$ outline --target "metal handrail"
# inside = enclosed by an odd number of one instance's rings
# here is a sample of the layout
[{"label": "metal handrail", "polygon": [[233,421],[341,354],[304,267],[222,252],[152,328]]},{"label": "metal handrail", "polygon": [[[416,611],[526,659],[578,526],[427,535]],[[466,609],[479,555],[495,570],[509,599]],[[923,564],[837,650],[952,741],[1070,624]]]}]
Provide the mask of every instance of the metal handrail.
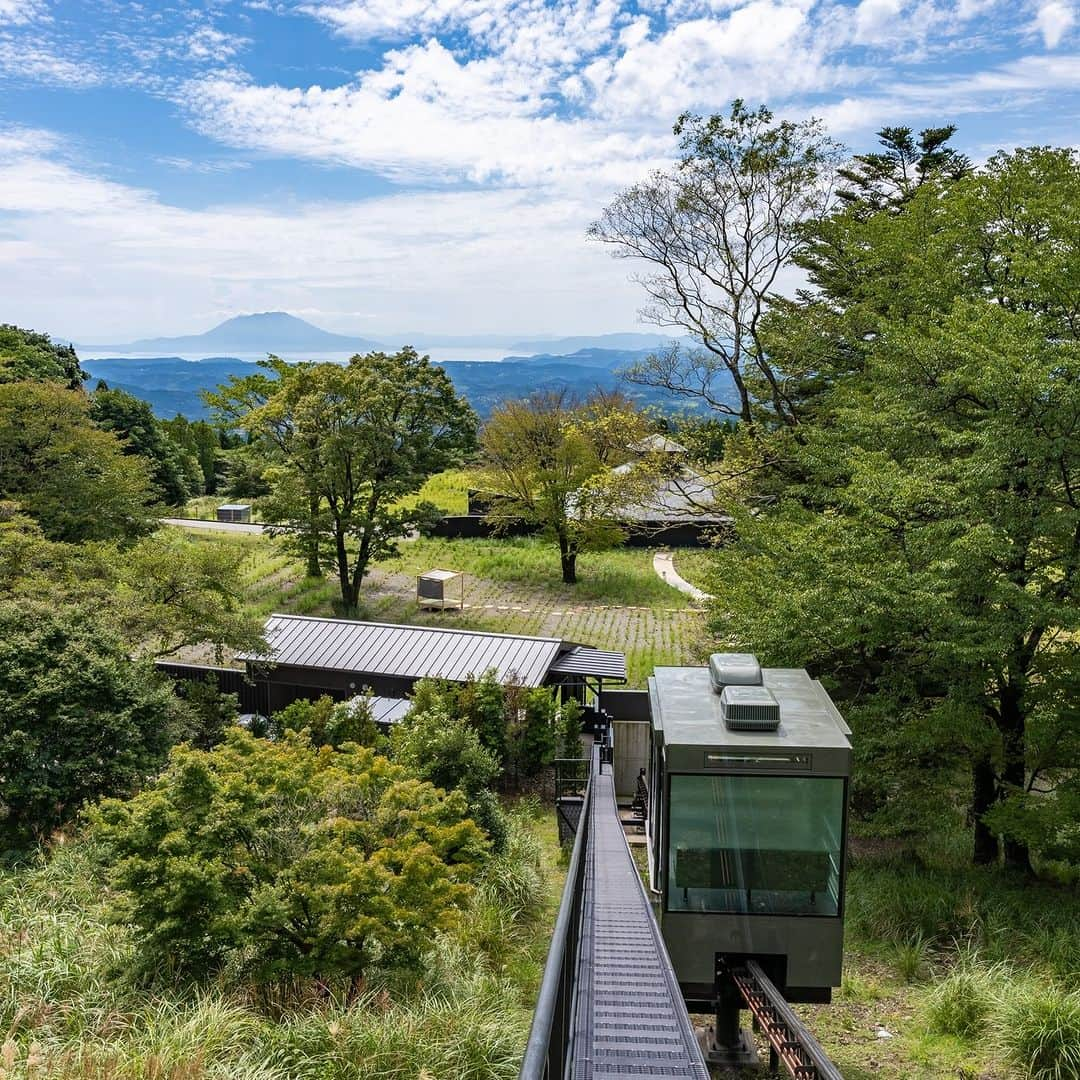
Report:
[{"label": "metal handrail", "polygon": [[518,1080],[562,1080],[569,1041],[574,978],[580,937],[579,928],[585,864],[584,852],[588,830],[586,826],[592,794],[592,775],[596,772],[595,761],[586,784],[580,819],[572,850],[566,879],[524,1057]]}]

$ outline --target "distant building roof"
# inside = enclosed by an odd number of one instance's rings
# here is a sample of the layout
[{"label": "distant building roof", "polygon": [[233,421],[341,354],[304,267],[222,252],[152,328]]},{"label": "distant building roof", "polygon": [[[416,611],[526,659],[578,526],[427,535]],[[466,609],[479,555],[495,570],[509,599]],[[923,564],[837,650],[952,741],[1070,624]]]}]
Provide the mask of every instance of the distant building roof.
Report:
[{"label": "distant building roof", "polygon": [[380,697],[373,696],[367,699],[375,723],[388,725],[397,723],[408,713],[412,705],[411,701],[407,699]]},{"label": "distant building roof", "polygon": [[[684,466],[674,475],[659,479],[649,494],[639,502],[619,508],[618,517],[624,521],[672,524],[713,522],[724,523],[733,520],[715,504],[715,493],[711,484],[693,469]],[[634,469],[634,463],[628,463],[615,468],[614,472],[627,472]]]},{"label": "distant building roof", "polygon": [[687,448],[673,439],[658,433],[653,433],[636,442],[630,444],[629,449],[636,453],[688,453]]},{"label": "distant building roof", "polygon": [[265,632],[270,654],[240,653],[237,659],[268,662],[280,665],[415,679],[431,677],[461,682],[493,670],[501,681],[513,680],[530,687],[543,684],[561,654],[579,653],[579,663],[587,666],[590,655],[596,669],[577,673],[625,679],[625,658],[622,662],[621,675],[606,675],[621,654],[605,653],[558,639],[522,636],[428,626],[414,626],[276,614],[268,618]]}]

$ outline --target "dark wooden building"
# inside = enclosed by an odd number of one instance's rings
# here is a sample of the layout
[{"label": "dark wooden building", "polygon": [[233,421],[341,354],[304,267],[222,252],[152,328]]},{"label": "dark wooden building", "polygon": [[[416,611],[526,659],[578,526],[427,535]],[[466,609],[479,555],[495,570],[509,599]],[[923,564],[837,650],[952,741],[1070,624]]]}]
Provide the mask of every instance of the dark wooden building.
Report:
[{"label": "dark wooden building", "polygon": [[381,698],[400,699],[408,697],[417,681],[426,677],[462,682],[494,671],[499,680],[529,687],[560,686],[584,703],[595,701],[605,684],[626,683],[626,656],[559,639],[492,633],[469,630],[275,614],[267,620],[266,639],[271,649],[268,655],[240,654],[255,685],[265,686],[267,709],[271,713],[300,698],[314,699],[324,694],[343,700],[367,691]]}]

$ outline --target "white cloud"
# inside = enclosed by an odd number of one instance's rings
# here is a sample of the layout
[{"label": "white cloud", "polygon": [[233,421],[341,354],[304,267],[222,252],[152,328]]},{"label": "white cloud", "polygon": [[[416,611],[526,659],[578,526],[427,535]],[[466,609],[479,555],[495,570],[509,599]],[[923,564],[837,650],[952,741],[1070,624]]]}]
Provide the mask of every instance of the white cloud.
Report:
[{"label": "white cloud", "polygon": [[102,74],[95,64],[85,61],[67,58],[54,49],[26,38],[13,38],[0,35],[0,73],[10,78],[41,83],[78,87],[87,87],[102,82]]},{"label": "white cloud", "polygon": [[186,58],[199,62],[224,63],[234,57],[250,43],[245,38],[225,33],[212,26],[200,26],[189,35],[184,43]]},{"label": "white cloud", "polygon": [[1076,21],[1076,13],[1074,5],[1063,0],[1051,0],[1039,6],[1034,24],[1048,49],[1055,49]]},{"label": "white cloud", "polygon": [[516,190],[412,193],[354,202],[306,202],[284,210],[231,204],[195,210],[168,205],[147,191],[106,180],[56,158],[59,141],[40,131],[0,132],[0,213],[5,219],[0,268],[5,280],[5,317],[81,341],[125,340],[138,335],[190,331],[195,323],[242,311],[276,308],[365,313],[369,333],[397,330],[522,333],[595,332],[633,325],[640,296],[621,266],[582,239],[597,206],[591,199]]},{"label": "white cloud", "polygon": [[183,172],[203,174],[226,173],[247,169],[251,167],[251,163],[247,161],[231,159],[230,160],[208,159],[197,160],[181,156],[159,156],[154,159],[158,164]]},{"label": "white cloud", "polygon": [[46,17],[47,13],[44,3],[40,0],[0,0],[0,24],[23,25]]},{"label": "white cloud", "polygon": [[641,164],[661,160],[669,147],[667,137],[610,130],[598,122],[555,116],[527,80],[517,78],[492,58],[460,62],[435,39],[387,55],[385,66],[349,86],[331,89],[261,86],[224,76],[196,80],[187,85],[181,97],[199,130],[230,145],[369,168],[396,179],[432,178],[483,181],[495,178],[513,183],[536,183],[587,171],[592,182],[624,181],[639,172]]}]

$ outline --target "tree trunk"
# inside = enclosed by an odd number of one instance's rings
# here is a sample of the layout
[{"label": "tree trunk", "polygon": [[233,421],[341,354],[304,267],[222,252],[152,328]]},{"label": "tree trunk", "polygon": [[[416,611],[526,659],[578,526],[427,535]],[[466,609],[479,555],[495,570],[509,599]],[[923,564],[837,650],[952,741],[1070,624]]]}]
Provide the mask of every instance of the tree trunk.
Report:
[{"label": "tree trunk", "polygon": [[[1022,709],[1020,691],[1014,686],[1008,685],[999,694],[1000,705],[999,724],[1003,739],[1004,756],[999,799],[1004,802],[1013,792],[1024,791],[1026,779],[1025,717]],[[1027,874],[1033,873],[1028,845],[1021,841],[1007,837],[1004,842],[1004,861],[1006,867]]]},{"label": "tree trunk", "polygon": [[306,572],[308,577],[322,577],[319,550],[318,516],[319,512],[319,496],[313,496],[309,501],[309,518],[310,528],[306,548],[306,559],[307,567]]},{"label": "tree trunk", "polygon": [[576,561],[577,553],[576,548],[565,535],[559,535],[559,543],[562,575],[562,579],[565,584],[576,584]]},{"label": "tree trunk", "polygon": [[974,837],[973,860],[976,865],[990,865],[997,862],[999,854],[998,836],[984,823],[983,817],[995,804],[997,796],[997,781],[992,761],[988,755],[974,760],[972,764],[973,789],[972,796],[972,810],[974,821]]},{"label": "tree trunk", "polygon": [[358,588],[354,586],[349,570],[348,556],[344,532],[342,528],[336,524],[335,531],[336,558],[341,598],[341,616],[346,617],[353,617],[358,609]]}]

